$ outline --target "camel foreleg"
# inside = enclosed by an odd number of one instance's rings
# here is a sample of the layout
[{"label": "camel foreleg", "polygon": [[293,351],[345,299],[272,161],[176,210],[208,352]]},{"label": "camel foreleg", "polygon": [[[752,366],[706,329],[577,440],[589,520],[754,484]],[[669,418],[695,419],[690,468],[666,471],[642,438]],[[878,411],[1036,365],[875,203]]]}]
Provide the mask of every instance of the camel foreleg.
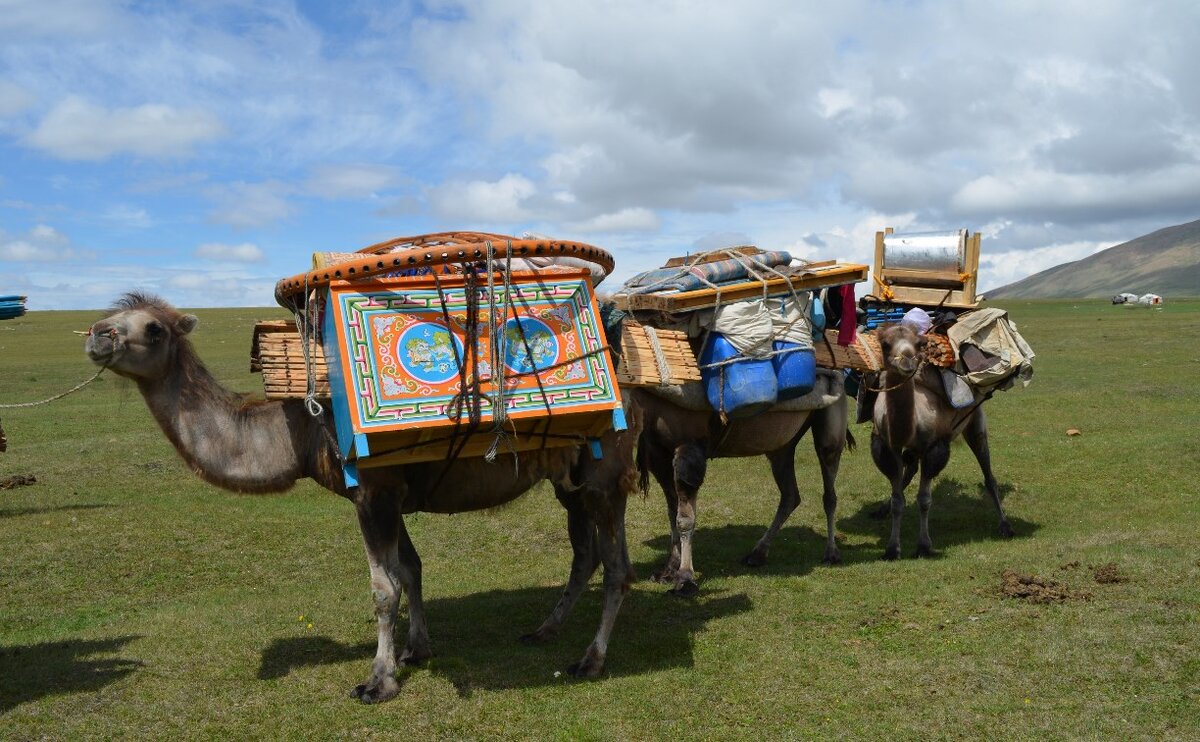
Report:
[{"label": "camel foreleg", "polygon": [[397,577],[399,571],[398,530],[400,519],[398,505],[394,498],[364,492],[357,504],[357,512],[371,574],[371,588],[378,630],[377,650],[369,680],[351,690],[351,695],[366,703],[382,702],[394,697],[399,691],[399,685],[395,678],[396,664],[394,641],[394,628],[398,607],[400,586]]},{"label": "camel foreleg", "polygon": [[674,584],[680,565],[681,542],[678,524],[678,501],[673,464],[670,455],[664,455],[659,448],[651,448],[648,452],[648,468],[662,490],[666,502],[671,541],[666,563],[661,569],[652,576],[653,581]]},{"label": "camel foreleg", "polygon": [[900,527],[905,507],[904,492],[906,480],[912,478],[909,468],[897,453],[888,446],[881,436],[873,432],[871,444],[872,457],[877,467],[889,481],[892,487],[890,503],[891,531],[884,555],[884,559],[895,560],[900,556]]},{"label": "camel foreleg", "polygon": [[932,483],[935,477],[943,470],[949,459],[950,453],[949,441],[940,441],[933,444],[923,455],[921,463],[921,477],[918,490],[917,499],[919,511],[919,529],[916,556],[932,556],[933,548],[929,533],[928,519],[932,496]]},{"label": "camel foreleg", "polygon": [[991,466],[986,417],[981,406],[973,414],[963,431],[963,436],[976,458],[983,475],[985,488],[992,500],[998,514],[1000,535],[1006,538],[1014,537],[1014,532],[1005,515],[1002,504],[997,482],[993,474]]}]

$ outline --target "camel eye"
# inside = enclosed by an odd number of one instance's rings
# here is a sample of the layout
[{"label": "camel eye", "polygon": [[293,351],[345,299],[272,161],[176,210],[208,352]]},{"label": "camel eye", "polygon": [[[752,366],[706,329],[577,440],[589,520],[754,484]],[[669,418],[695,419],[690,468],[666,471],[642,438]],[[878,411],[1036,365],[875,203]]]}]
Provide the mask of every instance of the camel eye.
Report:
[{"label": "camel eye", "polygon": [[152,343],[155,343],[162,339],[165,334],[165,329],[161,324],[156,321],[149,322],[145,329],[147,340]]}]

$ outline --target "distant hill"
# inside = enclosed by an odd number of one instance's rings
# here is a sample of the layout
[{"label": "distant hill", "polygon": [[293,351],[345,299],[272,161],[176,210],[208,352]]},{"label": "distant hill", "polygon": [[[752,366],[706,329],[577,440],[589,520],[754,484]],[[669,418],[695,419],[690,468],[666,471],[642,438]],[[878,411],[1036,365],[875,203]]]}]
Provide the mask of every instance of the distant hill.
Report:
[{"label": "distant hill", "polygon": [[1200,296],[1200,220],[1163,229],[1107,249],[1081,260],[1059,265],[1002,287],[984,292],[988,299],[1011,298],[1063,298],[1108,297],[1126,291],[1138,294],[1153,293],[1165,296]]}]

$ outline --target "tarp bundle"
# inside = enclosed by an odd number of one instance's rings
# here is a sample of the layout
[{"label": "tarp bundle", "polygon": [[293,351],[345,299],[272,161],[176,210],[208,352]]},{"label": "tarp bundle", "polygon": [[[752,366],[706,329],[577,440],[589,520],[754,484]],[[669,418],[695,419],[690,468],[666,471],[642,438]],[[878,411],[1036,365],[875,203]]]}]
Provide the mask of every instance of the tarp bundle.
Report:
[{"label": "tarp bundle", "polygon": [[752,272],[759,276],[770,275],[771,269],[790,264],[792,257],[787,251],[767,251],[761,253],[736,257],[712,262],[698,263],[689,267],[668,267],[650,270],[634,276],[625,283],[623,290],[632,293],[658,292],[667,290],[688,291],[711,285],[745,280],[755,277]]},{"label": "tarp bundle", "polygon": [[958,358],[958,371],[973,388],[987,388],[1018,379],[1027,387],[1033,375],[1032,359],[1036,356],[1008,316],[1007,311],[997,308],[986,308],[964,314],[946,331]]},{"label": "tarp bundle", "polygon": [[0,296],[0,320],[16,318],[25,315],[25,296]]}]

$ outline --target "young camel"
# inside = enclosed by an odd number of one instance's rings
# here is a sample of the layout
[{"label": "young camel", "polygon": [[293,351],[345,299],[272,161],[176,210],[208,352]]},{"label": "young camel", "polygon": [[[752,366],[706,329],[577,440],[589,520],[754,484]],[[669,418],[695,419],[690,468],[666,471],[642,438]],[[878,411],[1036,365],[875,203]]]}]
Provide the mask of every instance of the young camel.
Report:
[{"label": "young camel", "polygon": [[[540,480],[550,480],[564,509],[574,556],[566,589],[548,618],[522,641],[537,642],[552,639],[600,562],[604,567],[604,603],[599,630],[580,661],[567,670],[577,677],[595,677],[603,669],[609,637],[625,592],[634,578],[625,545],[624,516],[627,497],[639,484],[633,456],[641,419],[636,408],[627,408],[628,431],[608,434],[601,441],[604,455],[598,462],[575,446],[520,454],[518,472],[507,461],[489,465],[482,458],[361,470],[359,487],[346,489],[329,415],[312,418],[301,400],[255,402],[222,388],[201,363],[187,337],[199,321],[150,296],[130,293],[117,302],[111,313],[91,327],[85,350],[92,361],[136,382],[159,426],[192,470],[208,483],[237,492],[279,492],[305,476],[354,503],[367,554],[378,632],[377,651],[368,680],[352,689],[352,696],[368,703],[385,701],[397,695],[396,663],[416,664],[432,656],[423,605],[421,561],[406,530],[402,515],[418,511],[452,513],[496,507],[519,496]],[[409,626],[407,644],[397,657],[393,635],[401,588],[408,602]]]},{"label": "young camel", "polygon": [[1014,534],[1004,514],[997,484],[991,468],[986,418],[981,405],[957,411],[947,401],[938,372],[923,362],[926,341],[907,325],[889,325],[878,332],[885,368],[877,377],[879,387],[873,408],[872,456],[878,468],[891,483],[891,531],[884,557],[892,561],[900,556],[900,525],[905,506],[904,491],[919,468],[921,476],[917,496],[920,518],[916,556],[929,556],[933,550],[928,524],[933,479],[942,471],[949,459],[951,441],[961,433],[976,457],[984,477],[984,484],[998,512],[1000,534],[1009,538]]},{"label": "young camel", "polygon": [[687,597],[697,593],[692,546],[697,517],[698,492],[703,483],[708,459],[766,455],[781,496],[774,520],[752,550],[741,561],[748,566],[765,566],[772,540],[800,502],[794,467],[795,448],[810,428],[822,475],[824,508],[827,524],[827,538],[823,562],[832,565],[841,561],[835,538],[834,519],[837,502],[835,483],[843,449],[854,442],[848,431],[847,401],[843,393],[827,408],[809,411],[767,412],[747,419],[732,419],[723,424],[715,412],[686,409],[638,387],[625,392],[644,413],[645,426],[637,453],[644,480],[649,473],[659,482],[666,498],[672,541],[667,564],[654,579],[672,584],[671,593]]}]

